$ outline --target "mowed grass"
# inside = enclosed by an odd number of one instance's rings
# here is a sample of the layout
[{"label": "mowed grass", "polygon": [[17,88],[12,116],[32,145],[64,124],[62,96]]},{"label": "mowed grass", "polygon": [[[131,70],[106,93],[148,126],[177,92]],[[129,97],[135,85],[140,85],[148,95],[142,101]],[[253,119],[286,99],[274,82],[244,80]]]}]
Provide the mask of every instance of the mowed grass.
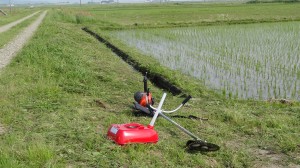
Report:
[{"label": "mowed grass", "polygon": [[[229,100],[208,90],[192,78],[159,66],[154,59],[145,59],[141,54],[123,46],[120,46],[127,52],[146,66],[154,73],[157,69],[166,76],[172,76],[175,82],[194,97],[178,114],[187,116],[191,114],[209,119],[207,121],[192,120],[173,118],[200,137],[221,146],[221,151],[205,154],[197,153],[191,154],[185,151],[184,146],[189,138],[162,118],[157,119],[156,128],[161,138],[157,144],[118,146],[106,138],[107,128],[113,123],[119,123],[138,122],[147,125],[150,121],[150,117],[134,116],[131,108],[134,93],[142,88],[142,76],[125,63],[102,44],[81,30],[85,23],[76,21],[76,16],[72,17],[68,14],[60,13],[56,10],[50,10],[43,23],[36,34],[9,66],[0,71],[0,128],[5,131],[0,136],[0,167],[253,167],[274,166],[291,167],[300,164],[299,133],[300,108],[298,102],[291,105],[254,101]],[[172,96],[168,94],[164,108],[169,109],[179,104],[183,98]],[[163,91],[150,84],[151,91],[158,102]],[[97,28],[98,34],[103,32]]]}]

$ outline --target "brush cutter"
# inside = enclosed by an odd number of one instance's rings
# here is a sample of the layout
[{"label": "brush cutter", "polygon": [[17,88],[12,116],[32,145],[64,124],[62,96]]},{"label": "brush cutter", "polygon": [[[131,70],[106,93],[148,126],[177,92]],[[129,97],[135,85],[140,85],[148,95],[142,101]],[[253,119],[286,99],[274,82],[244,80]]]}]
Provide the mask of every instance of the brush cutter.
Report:
[{"label": "brush cutter", "polygon": [[[188,150],[192,152],[195,151],[202,151],[206,152],[211,151],[215,151],[219,150],[219,146],[200,139],[189,131],[162,113],[167,113],[169,114],[177,111],[187,103],[191,98],[190,94],[189,96],[185,98],[181,104],[175,109],[173,110],[167,111],[160,109],[160,113],[158,114],[176,126],[181,130],[193,138],[195,140],[189,140],[186,144]],[[144,85],[144,92],[137,92],[134,94],[134,98],[136,102],[134,102],[134,108],[146,114],[153,116],[157,113],[158,109],[157,109],[152,106],[154,103],[152,96],[147,85],[147,72],[143,79]],[[191,115],[187,118],[198,119],[200,119],[199,118]],[[200,118],[201,120],[206,120],[208,119],[204,119]],[[149,103],[146,102],[151,102]]]},{"label": "brush cutter", "polygon": [[[151,116],[155,115],[154,114],[153,111],[154,110],[156,110],[156,108],[155,108],[151,105],[150,104],[146,104],[146,106],[144,106],[136,102],[134,102],[134,108],[142,112]],[[190,100],[191,96],[188,96],[187,98],[183,100],[183,101],[176,109],[167,111],[165,110],[160,110],[164,113],[168,113],[169,114],[177,111],[182,107]],[[153,110],[150,110],[150,108],[153,109]],[[193,115],[191,118],[194,117]]]},{"label": "brush cutter", "polygon": [[[141,92],[139,91],[134,94],[134,98],[135,100],[134,104],[134,108],[148,115],[154,116],[153,110],[149,110],[148,105],[152,106],[150,107],[154,109],[155,109],[152,105],[154,104],[154,99],[152,96],[152,92],[151,94],[150,90],[147,85],[147,72],[146,74],[143,78],[144,88],[144,92]],[[187,103],[191,98],[190,94],[187,98],[183,100],[183,101],[176,109],[168,111],[164,111],[162,110],[163,113],[172,113],[177,111]],[[194,117],[193,115],[191,118]]]},{"label": "brush cutter", "polygon": [[158,140],[158,136],[155,130],[153,130],[154,126],[154,124],[159,114],[161,116],[176,126],[185,133],[192,137],[195,140],[190,140],[186,143],[187,147],[188,150],[192,152],[197,151],[206,152],[219,150],[219,146],[208,142],[201,139],[171,119],[165,115],[163,114],[162,109],[161,109],[166,96],[166,93],[164,93],[160,102],[158,106],[158,108],[153,108],[152,106],[148,105],[147,109],[152,113],[154,114],[152,119],[150,123],[147,127],[137,123],[123,124],[113,124],[109,129],[107,134],[110,139],[114,140],[117,144],[122,145],[130,143],[156,143]]},{"label": "brush cutter", "polygon": [[[152,116],[154,115],[153,110],[149,110],[148,105],[155,109],[152,105],[154,104],[154,98],[152,97],[152,93],[148,90],[150,90],[147,85],[147,72],[146,74],[143,78],[144,88],[144,92],[141,92],[139,91],[134,94],[134,100],[135,98],[134,106],[133,108],[147,115]],[[183,101],[176,109],[167,111],[166,110],[162,110],[163,113],[167,113],[169,114],[177,111],[187,103],[192,97],[190,95],[183,100]],[[202,120],[209,120],[206,118],[200,118],[193,115],[189,115],[188,117],[180,115],[173,115],[172,118],[176,117],[177,118],[184,118]]]}]

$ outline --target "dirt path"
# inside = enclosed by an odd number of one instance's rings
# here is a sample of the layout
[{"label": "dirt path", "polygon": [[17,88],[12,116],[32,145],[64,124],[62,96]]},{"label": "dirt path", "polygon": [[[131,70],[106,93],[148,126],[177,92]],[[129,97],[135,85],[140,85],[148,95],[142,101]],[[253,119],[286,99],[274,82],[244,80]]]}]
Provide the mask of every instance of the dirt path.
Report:
[{"label": "dirt path", "polygon": [[37,29],[40,24],[41,24],[43,20],[46,15],[47,11],[44,11],[36,20],[18,35],[11,41],[2,48],[0,50],[0,69],[4,68],[18,52],[19,51],[21,50],[24,45],[32,36]]},{"label": "dirt path", "polygon": [[36,12],[25,17],[13,22],[6,25],[0,27],[0,33],[4,32],[8,30],[14,26],[30,18],[36,14],[40,12],[39,11],[37,12]]}]

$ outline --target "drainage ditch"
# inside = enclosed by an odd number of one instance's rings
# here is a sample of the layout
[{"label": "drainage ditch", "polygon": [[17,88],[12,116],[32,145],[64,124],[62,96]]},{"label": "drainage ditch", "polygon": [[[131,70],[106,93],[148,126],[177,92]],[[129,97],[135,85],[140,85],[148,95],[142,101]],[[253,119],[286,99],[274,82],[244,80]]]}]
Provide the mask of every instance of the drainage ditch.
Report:
[{"label": "drainage ditch", "polygon": [[[102,37],[96,33],[90,30],[86,27],[85,26],[82,30],[93,36],[95,38],[100,42],[104,44],[110,49],[118,56],[140,73],[145,74],[145,73],[150,71],[150,70],[140,65],[140,63],[139,63],[130,56],[120,49]],[[170,92],[174,95],[178,95],[183,93],[183,91],[178,87],[173,84],[161,75],[153,73],[149,73],[148,72],[147,77],[153,84],[159,88],[166,90]],[[183,94],[184,98],[186,94]]]}]

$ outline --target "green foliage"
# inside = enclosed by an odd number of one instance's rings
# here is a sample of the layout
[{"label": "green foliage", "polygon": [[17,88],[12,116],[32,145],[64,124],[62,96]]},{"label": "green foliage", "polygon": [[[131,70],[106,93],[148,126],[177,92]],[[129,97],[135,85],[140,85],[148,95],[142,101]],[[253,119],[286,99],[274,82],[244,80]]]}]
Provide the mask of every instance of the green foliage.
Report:
[{"label": "green foliage", "polygon": [[72,15],[73,14],[69,12],[71,11],[66,11],[62,9],[55,9],[53,9],[57,11],[51,16],[51,17],[56,20],[59,21],[67,22],[72,23],[77,23],[76,20],[76,16]]},{"label": "green foliage", "polygon": [[95,19],[90,13],[79,10],[80,11],[75,11],[65,8],[61,8],[57,9],[52,9],[55,10],[55,14],[51,16],[54,19],[58,21],[70,23],[81,24],[87,23],[91,23],[91,24],[95,22],[96,21]]}]

